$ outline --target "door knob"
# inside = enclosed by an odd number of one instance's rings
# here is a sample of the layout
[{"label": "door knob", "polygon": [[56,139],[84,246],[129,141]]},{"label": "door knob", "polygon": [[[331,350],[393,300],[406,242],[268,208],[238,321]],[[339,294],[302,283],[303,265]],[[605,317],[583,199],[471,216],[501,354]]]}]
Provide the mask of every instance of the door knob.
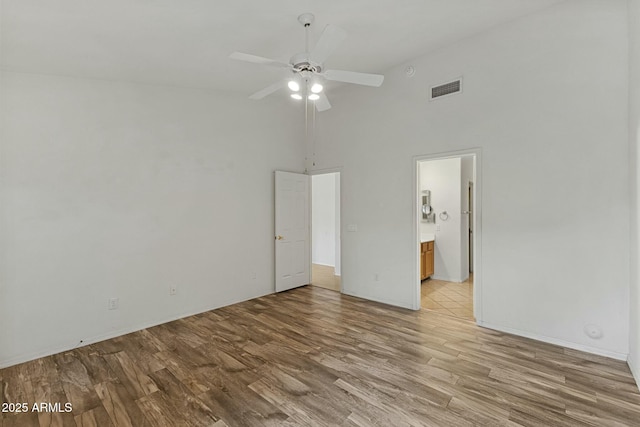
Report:
[{"label": "door knob", "polygon": [[276,235],[276,240],[283,240],[284,237],[280,235],[278,235],[277,237]]}]

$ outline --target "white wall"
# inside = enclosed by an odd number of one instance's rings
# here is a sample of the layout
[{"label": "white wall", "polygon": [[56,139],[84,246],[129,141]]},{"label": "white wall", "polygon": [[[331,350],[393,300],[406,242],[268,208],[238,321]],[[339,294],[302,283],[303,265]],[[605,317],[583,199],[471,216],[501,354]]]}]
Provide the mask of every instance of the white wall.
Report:
[{"label": "white wall", "polygon": [[[461,206],[462,212],[470,212],[474,210],[469,205],[469,183],[475,181],[474,174],[474,157],[467,156],[461,158]],[[461,271],[460,276],[464,282],[469,276],[469,265],[470,261],[469,252],[469,223],[473,221],[473,212],[469,214],[463,214],[460,221],[461,229]]]},{"label": "white wall", "polygon": [[[431,190],[431,205],[436,215],[436,224],[420,221],[421,232],[435,233],[434,254],[434,279],[456,282],[462,282],[460,274],[461,270],[461,199],[460,195],[461,181],[461,158],[456,158],[426,161],[420,163],[420,196],[423,190]],[[439,216],[445,211],[448,215],[448,220],[442,220]]]},{"label": "white wall", "polygon": [[335,267],[336,257],[336,173],[328,173],[330,174],[312,175],[312,263]]},{"label": "white wall", "polygon": [[[628,97],[627,1],[620,0],[571,0],[514,21],[411,61],[417,71],[412,79],[404,74],[405,63],[388,71],[382,88],[350,88],[331,95],[333,108],[321,115],[315,162],[318,169],[342,166],[343,223],[357,225],[358,231],[343,234],[343,292],[409,308],[415,303],[415,245],[413,230],[412,158],[416,156],[480,147],[483,155],[478,173],[482,178],[482,287],[483,312],[477,314],[483,325],[620,358],[627,356],[629,337],[629,207],[627,107]],[[429,86],[463,75],[465,93],[432,102],[426,100]],[[604,332],[601,339],[591,339],[583,332],[586,324],[598,324]]]},{"label": "white wall", "polygon": [[[255,102],[210,91],[3,72],[1,171],[0,192],[3,216],[0,222],[1,262],[0,327],[0,367],[74,347],[81,340],[88,342],[269,293],[274,291],[273,242],[273,170],[304,170],[304,145],[299,143],[303,113],[271,102]],[[107,300],[119,297],[120,310],[107,311]],[[178,295],[169,297],[170,285],[178,286]]]},{"label": "white wall", "polygon": [[640,152],[638,148],[640,144],[640,0],[629,0],[629,47],[630,61],[629,74],[630,80],[629,101],[629,132],[631,153],[630,157],[632,168],[631,190],[632,206],[631,223],[632,229],[631,234],[631,274],[630,313],[630,349],[628,362],[638,384],[640,385],[640,279],[638,273],[640,261],[638,246],[640,231],[638,225],[640,221],[640,186],[638,168],[640,164]]}]

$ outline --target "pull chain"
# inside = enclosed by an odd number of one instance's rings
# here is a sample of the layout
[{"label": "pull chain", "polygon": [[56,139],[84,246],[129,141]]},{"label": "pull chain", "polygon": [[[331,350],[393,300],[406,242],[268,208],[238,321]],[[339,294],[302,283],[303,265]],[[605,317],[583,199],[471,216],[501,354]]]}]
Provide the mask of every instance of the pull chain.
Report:
[{"label": "pull chain", "polygon": [[316,121],[316,114],[315,101],[314,104],[312,108],[312,165],[315,166],[315,161],[316,155],[315,151],[316,141],[316,133],[315,129]]}]

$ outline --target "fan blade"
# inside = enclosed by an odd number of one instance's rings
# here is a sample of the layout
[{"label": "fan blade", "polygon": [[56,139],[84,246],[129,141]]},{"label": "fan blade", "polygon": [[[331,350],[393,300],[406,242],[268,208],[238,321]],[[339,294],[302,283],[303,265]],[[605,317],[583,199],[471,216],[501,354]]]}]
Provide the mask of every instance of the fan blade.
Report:
[{"label": "fan blade", "polygon": [[275,92],[281,88],[284,87],[285,83],[284,81],[279,81],[251,95],[249,98],[255,100],[259,100]]},{"label": "fan blade", "polygon": [[315,101],[316,110],[320,112],[325,111],[331,108],[331,105],[325,93],[323,92],[319,94],[319,99]]},{"label": "fan blade", "polygon": [[289,68],[291,67],[291,65],[278,61],[267,58],[239,52],[234,52],[228,56],[230,58],[236,60],[253,63],[270,66]]},{"label": "fan blade", "polygon": [[315,47],[310,53],[310,60],[315,63],[320,64],[324,63],[325,61],[336,48],[346,39],[347,35],[346,31],[338,27],[331,25],[327,25],[323,31]]},{"label": "fan blade", "polygon": [[370,86],[379,87],[383,83],[384,75],[363,73],[339,70],[327,70],[323,75],[327,80],[343,82],[356,84]]}]

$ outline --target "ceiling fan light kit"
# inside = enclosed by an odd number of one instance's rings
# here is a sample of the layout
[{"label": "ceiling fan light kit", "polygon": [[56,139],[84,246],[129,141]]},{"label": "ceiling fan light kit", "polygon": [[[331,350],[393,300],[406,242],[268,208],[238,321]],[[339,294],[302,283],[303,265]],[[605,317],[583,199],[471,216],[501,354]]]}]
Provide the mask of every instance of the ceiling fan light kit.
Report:
[{"label": "ceiling fan light kit", "polygon": [[[239,52],[235,52],[230,55],[231,59],[279,68],[287,68],[294,76],[288,79],[287,85],[292,92],[291,97],[297,100],[303,99],[302,95],[298,93],[302,89],[306,89],[308,100],[315,101],[315,106],[318,111],[328,110],[331,106],[325,93],[322,93],[324,88],[321,82],[326,81],[332,81],[378,87],[382,84],[384,79],[384,75],[338,70],[324,70],[324,62],[343,41],[348,34],[339,27],[328,25],[324,29],[313,50],[309,51],[309,30],[315,19],[314,14],[306,13],[299,16],[298,20],[305,29],[305,51],[292,56],[288,64],[279,61]],[[284,82],[277,82],[251,95],[250,99],[259,100],[279,90],[284,86]]]},{"label": "ceiling fan light kit", "polygon": [[290,80],[288,83],[288,87],[294,92],[298,92],[300,90],[300,86],[298,82],[294,80]]}]

